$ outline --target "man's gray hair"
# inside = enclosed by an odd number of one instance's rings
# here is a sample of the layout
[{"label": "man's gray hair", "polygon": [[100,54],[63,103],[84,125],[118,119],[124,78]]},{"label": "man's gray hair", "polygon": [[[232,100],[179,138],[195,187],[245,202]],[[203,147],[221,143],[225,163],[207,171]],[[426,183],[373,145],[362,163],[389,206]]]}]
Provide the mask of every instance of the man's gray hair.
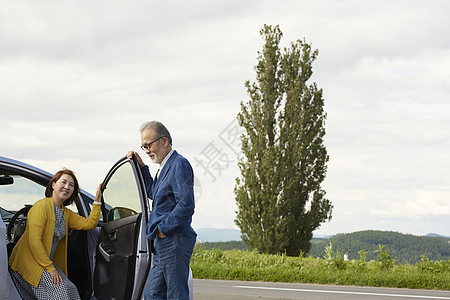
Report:
[{"label": "man's gray hair", "polygon": [[172,146],[172,139],[170,134],[166,127],[160,122],[158,121],[150,121],[142,124],[140,128],[141,135],[143,131],[147,129],[153,129],[157,137],[165,137],[169,140],[169,145]]}]

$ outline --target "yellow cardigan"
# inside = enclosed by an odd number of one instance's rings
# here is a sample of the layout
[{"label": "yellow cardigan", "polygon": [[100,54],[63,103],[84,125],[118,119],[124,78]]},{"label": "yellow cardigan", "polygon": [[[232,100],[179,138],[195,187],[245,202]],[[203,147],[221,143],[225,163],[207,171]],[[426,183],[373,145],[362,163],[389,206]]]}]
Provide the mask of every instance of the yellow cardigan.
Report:
[{"label": "yellow cardigan", "polygon": [[[35,287],[39,284],[44,269],[51,273],[55,268],[50,258],[53,236],[55,220],[54,205],[52,198],[45,198],[36,202],[29,211],[27,220],[26,229],[23,235],[15,246],[9,259],[9,264],[11,268],[21,274],[24,279]],[[64,239],[60,241],[54,254],[53,261],[67,276],[67,245],[68,241],[67,236],[68,228],[72,228],[78,230],[89,230],[95,228],[98,222],[100,215],[100,205],[95,204],[88,218],[80,216],[64,206],[62,206],[65,220],[66,235]]]}]

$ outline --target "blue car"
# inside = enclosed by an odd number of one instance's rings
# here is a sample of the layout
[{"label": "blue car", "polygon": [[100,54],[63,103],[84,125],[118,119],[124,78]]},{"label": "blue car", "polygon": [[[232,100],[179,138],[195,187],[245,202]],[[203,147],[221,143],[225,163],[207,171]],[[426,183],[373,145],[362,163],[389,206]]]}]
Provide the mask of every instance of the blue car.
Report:
[{"label": "blue car", "polygon": [[[142,293],[151,265],[151,254],[149,242],[145,235],[147,221],[150,213],[150,206],[141,172],[137,160],[124,157],[114,165],[104,179],[102,189],[103,195],[100,221],[95,229],[87,231],[70,230],[68,244],[68,277],[77,286],[81,299],[143,299]],[[0,228],[6,234],[6,240],[0,239],[0,277],[4,276],[6,280],[0,278],[0,295],[5,288],[4,295],[15,294],[8,282],[7,257],[25,230],[28,209],[38,200],[44,198],[45,189],[53,174],[12,159],[0,156],[0,210],[3,223]],[[80,190],[78,202],[68,207],[83,217],[88,217],[95,197],[84,190]],[[192,300],[192,275],[189,279],[190,294]]]}]

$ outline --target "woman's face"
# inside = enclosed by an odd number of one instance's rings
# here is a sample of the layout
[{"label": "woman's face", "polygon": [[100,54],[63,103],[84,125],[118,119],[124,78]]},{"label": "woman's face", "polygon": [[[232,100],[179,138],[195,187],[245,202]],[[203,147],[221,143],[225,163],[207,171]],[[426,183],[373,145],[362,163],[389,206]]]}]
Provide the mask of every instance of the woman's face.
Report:
[{"label": "woman's face", "polygon": [[57,181],[52,183],[53,191],[52,196],[62,201],[63,202],[70,198],[74,190],[74,182],[73,177],[67,174],[63,174]]}]

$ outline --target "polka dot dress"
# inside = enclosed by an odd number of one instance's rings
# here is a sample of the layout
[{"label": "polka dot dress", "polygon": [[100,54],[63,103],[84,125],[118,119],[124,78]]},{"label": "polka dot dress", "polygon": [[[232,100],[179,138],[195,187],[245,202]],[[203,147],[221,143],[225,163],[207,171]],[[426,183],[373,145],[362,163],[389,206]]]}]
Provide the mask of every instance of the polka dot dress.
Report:
[{"label": "polka dot dress", "polygon": [[[50,275],[45,269],[43,272],[39,283],[37,287],[35,287],[22,278],[22,276],[14,270],[10,269],[11,276],[20,295],[25,300],[41,300],[80,299],[76,286],[72,283],[58,267],[54,265],[57,270],[61,275],[64,283],[55,286],[52,284]],[[65,236],[65,221],[62,208],[57,208],[55,205],[55,225],[50,260],[53,260],[53,256],[60,240],[62,240]]]}]

